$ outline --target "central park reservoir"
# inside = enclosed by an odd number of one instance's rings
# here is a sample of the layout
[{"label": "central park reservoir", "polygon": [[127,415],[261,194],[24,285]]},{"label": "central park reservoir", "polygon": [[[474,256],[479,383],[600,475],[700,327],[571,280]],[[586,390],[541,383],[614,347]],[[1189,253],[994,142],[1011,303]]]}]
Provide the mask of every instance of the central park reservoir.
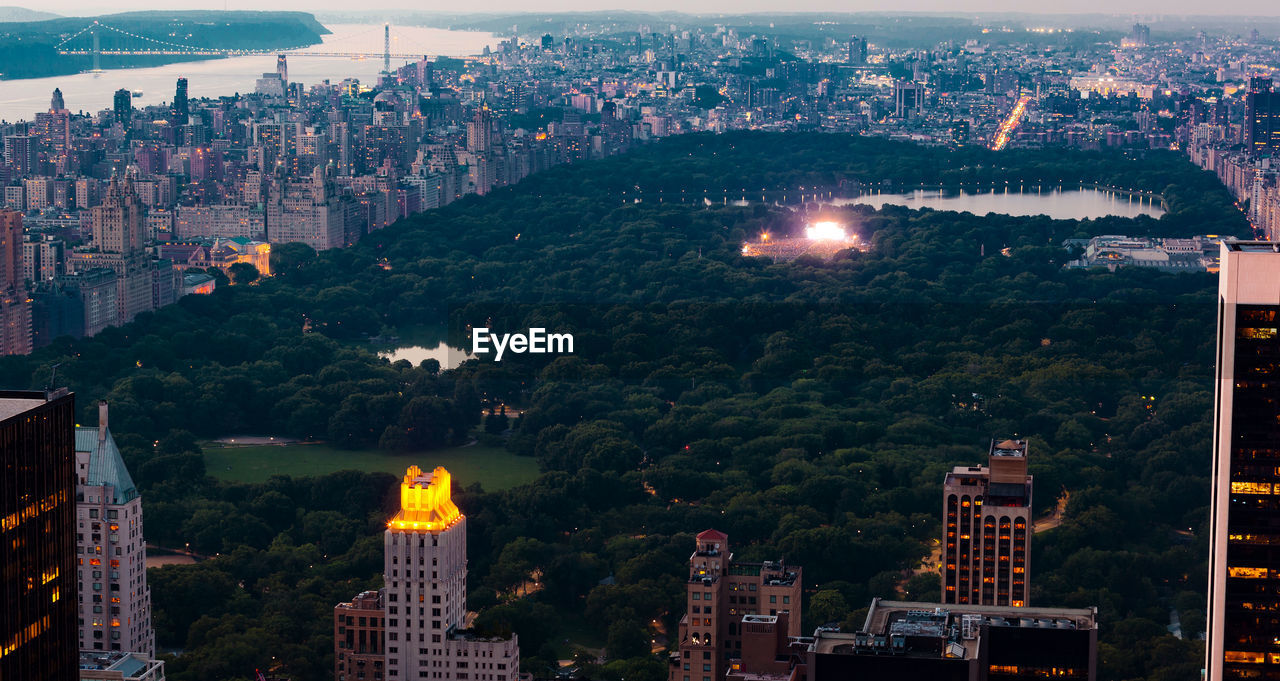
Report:
[{"label": "central park reservoir", "polygon": [[919,209],[965,212],[981,215],[992,213],[1019,216],[1045,215],[1053,219],[1078,220],[1108,217],[1135,218],[1143,216],[1159,219],[1166,211],[1161,197],[1115,189],[1074,186],[1002,186],[977,190],[949,188],[923,188],[899,192],[874,189],[851,195],[825,191],[814,193],[799,190],[715,193],[682,192],[674,196],[660,192],[641,192],[624,196],[624,202],[680,202],[699,201],[705,206],[724,205],[746,206],[760,203],[806,210],[820,209],[824,206],[867,205],[877,209],[890,205]]},{"label": "central park reservoir", "polygon": [[1109,216],[1135,218],[1143,215],[1158,219],[1166,212],[1159,198],[1125,192],[1097,189],[1065,189],[1057,187],[1051,189],[1029,188],[1003,188],[980,192],[959,191],[942,189],[920,189],[905,193],[873,193],[847,198],[835,198],[826,203],[834,205],[864,204],[879,208],[888,205],[898,205],[913,209],[925,208],[971,213],[978,215],[993,213],[1021,216],[1045,215],[1055,219],[1092,219]]}]

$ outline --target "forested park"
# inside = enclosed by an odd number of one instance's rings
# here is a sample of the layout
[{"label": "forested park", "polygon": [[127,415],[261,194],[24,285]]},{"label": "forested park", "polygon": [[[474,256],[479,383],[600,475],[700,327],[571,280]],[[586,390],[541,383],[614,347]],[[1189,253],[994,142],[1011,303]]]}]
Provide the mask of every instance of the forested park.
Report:
[{"label": "forested park", "polygon": [[[1194,678],[1202,664],[1210,428],[1216,279],[1212,274],[1064,269],[1063,239],[1099,235],[1248,235],[1248,226],[1216,179],[1168,152],[1100,153],[931,148],[851,136],[756,133],[677,137],[618,158],[549,170],[511,187],[399,222],[342,251],[277,246],[270,277],[192,297],[86,340],[62,339],[30,356],[0,358],[0,375],[12,387],[44,387],[54,364],[89,424],[97,398],[111,402],[111,427],[143,495],[148,543],[189,547],[209,560],[150,571],[158,641],[174,681],[251,678],[254,669],[275,667],[294,679],[322,679],[332,674],[332,605],[381,584],[382,529],[396,503],[394,474],[358,471],[240,483],[210,476],[201,443],[235,433],[256,433],[324,442],[328,447],[424,453],[478,441],[537,462],[537,479],[499,491],[465,479],[454,497],[468,518],[469,602],[481,631],[518,632],[524,669],[545,678],[559,660],[581,655],[581,674],[602,681],[662,681],[666,659],[649,644],[681,618],[686,565],[694,533],[712,526],[726,532],[741,560],[784,559],[805,567],[806,629],[833,622],[856,627],[871,597],[937,600],[937,576],[910,574],[941,534],[941,478],[953,466],[979,464],[993,435],[1029,438],[1037,515],[1070,492],[1061,526],[1033,537],[1030,581],[1033,604],[1099,608],[1101,677],[1108,680]],[[626,201],[626,192],[718,192],[889,184],[943,186],[1004,181],[1104,184],[1160,194],[1165,216],[1072,221],[866,206],[825,210],[870,245],[867,250],[782,262],[741,255],[741,244],[761,232],[792,233],[814,216],[782,206]],[[379,358],[364,339],[433,320],[455,329],[485,321],[511,329],[537,326],[574,332],[574,355],[516,355],[449,368]],[[1168,633],[1172,612],[1179,616],[1183,639]]]}]

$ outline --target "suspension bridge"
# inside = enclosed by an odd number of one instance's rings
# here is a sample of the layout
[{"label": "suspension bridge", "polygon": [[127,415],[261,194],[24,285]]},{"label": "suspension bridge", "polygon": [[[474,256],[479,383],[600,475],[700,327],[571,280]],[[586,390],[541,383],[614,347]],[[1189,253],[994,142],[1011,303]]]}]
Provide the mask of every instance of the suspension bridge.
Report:
[{"label": "suspension bridge", "polygon": [[[185,44],[138,34],[96,20],[63,40],[54,47],[60,55],[93,56],[93,71],[100,71],[100,56],[192,56],[227,57],[283,54],[311,57],[330,57],[359,59],[383,58],[385,72],[390,72],[392,59],[417,60],[434,56],[418,52],[391,52],[393,38],[390,23],[383,26],[383,50],[379,52],[358,49],[344,50],[341,44],[366,35],[377,29],[354,34],[330,44],[263,49],[235,49]],[[104,48],[101,40],[104,35],[110,37],[112,45]]]}]

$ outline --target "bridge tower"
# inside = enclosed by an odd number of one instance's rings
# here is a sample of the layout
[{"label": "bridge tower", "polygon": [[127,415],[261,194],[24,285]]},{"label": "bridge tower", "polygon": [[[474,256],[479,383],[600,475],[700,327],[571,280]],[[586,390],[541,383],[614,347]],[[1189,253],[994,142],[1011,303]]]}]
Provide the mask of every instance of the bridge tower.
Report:
[{"label": "bridge tower", "polygon": [[101,71],[100,64],[100,37],[97,27],[99,22],[94,20],[91,32],[93,45],[92,50],[92,71],[96,73]]},{"label": "bridge tower", "polygon": [[389,32],[390,26],[389,22],[384,24],[384,68],[383,73],[388,75],[391,73],[390,66],[391,55],[390,48],[390,36]]}]

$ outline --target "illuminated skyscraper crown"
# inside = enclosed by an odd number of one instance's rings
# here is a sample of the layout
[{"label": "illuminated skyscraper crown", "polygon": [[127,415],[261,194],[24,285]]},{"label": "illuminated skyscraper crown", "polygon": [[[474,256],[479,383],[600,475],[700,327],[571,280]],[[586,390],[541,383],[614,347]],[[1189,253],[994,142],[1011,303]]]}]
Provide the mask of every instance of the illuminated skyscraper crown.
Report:
[{"label": "illuminated skyscraper crown", "polygon": [[401,510],[387,523],[390,529],[439,532],[447,529],[456,523],[463,516],[451,499],[451,475],[442,467],[437,467],[430,474],[426,474],[414,464],[407,471],[401,483]]}]

